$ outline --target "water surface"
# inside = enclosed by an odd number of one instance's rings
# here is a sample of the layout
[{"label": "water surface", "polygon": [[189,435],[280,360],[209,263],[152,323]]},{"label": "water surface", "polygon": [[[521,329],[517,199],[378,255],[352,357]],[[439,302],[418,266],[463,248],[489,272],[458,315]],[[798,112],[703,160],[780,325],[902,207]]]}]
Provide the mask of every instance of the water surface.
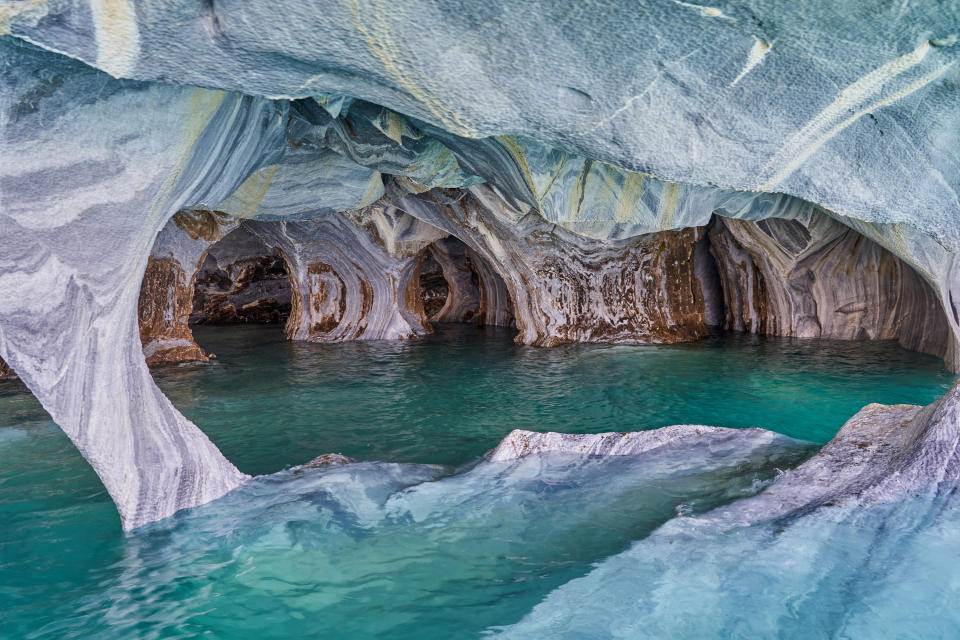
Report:
[{"label": "water surface", "polygon": [[[822,443],[867,402],[926,404],[943,393],[955,378],[934,358],[904,351],[893,344],[777,339],[722,335],[691,345],[644,347],[574,345],[552,349],[517,347],[507,331],[451,326],[422,341],[315,345],[285,342],[275,328],[198,328],[198,341],[219,356],[212,364],[157,368],[154,377],[173,401],[247,473],[270,474],[215,502],[124,537],[112,505],[90,468],[18,382],[0,386],[0,638],[330,637],[468,638],[490,629],[542,637],[544,612],[570,611],[569,592],[586,605],[601,608],[612,596],[603,591],[591,604],[577,588],[598,562],[617,567],[663,523],[691,521],[712,508],[756,493],[781,470],[797,464],[813,450],[800,440]],[[640,458],[596,459],[546,454],[511,464],[476,463],[481,455],[513,428],[578,432],[642,430],[677,423],[770,428],[790,438],[742,431],[722,442],[670,447]],[[752,573],[741,571],[733,585],[697,584],[696,576],[715,576],[736,563],[722,545],[753,558],[740,544],[711,538],[705,547],[694,541],[674,552],[687,569],[676,574],[649,555],[629,588],[610,583],[621,597],[640,598],[654,582],[665,596],[651,605],[665,621],[681,596],[706,605],[712,590],[749,595]],[[821,591],[841,613],[861,605],[870,573],[832,559],[837,586]],[[328,470],[281,471],[324,452],[340,452],[366,462]],[[814,588],[798,579],[764,592],[763,605],[780,617],[785,602]],[[861,536],[846,528],[830,558],[862,558],[863,537],[878,538],[871,524]],[[601,638],[630,623],[631,613],[598,614],[589,629]],[[935,551],[948,549],[937,529],[910,539],[939,541]],[[781,544],[768,554],[771,563],[790,561]],[[838,602],[836,592],[850,578],[858,587]],[[773,629],[762,615],[750,629]],[[648,546],[667,559],[655,536]],[[799,549],[800,562],[817,562]],[[683,627],[661,627],[683,636]]]}]

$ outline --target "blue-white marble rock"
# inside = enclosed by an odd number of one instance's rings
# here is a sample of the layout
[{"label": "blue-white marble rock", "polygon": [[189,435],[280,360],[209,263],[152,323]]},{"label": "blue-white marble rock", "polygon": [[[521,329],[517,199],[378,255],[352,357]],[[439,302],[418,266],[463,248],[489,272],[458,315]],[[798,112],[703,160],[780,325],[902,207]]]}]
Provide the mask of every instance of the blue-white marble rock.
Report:
[{"label": "blue-white marble rock", "polygon": [[180,414],[153,383],[138,343],[137,298],[148,256],[157,235],[175,211],[205,198],[223,198],[254,170],[273,161],[283,134],[285,105],[234,93],[115,80],[80,63],[6,39],[0,39],[4,83],[0,145],[0,298],[0,352],[94,468],[117,505],[124,528],[128,529],[220,496],[245,478],[192,423]]},{"label": "blue-white marble rock", "polygon": [[[704,225],[713,214],[752,220],[799,217],[814,203],[910,263],[937,291],[954,335],[960,335],[960,187],[960,6],[930,3],[692,3],[662,0],[582,5],[518,2],[459,3],[452,0],[417,0],[400,6],[369,0],[342,3],[53,1],[0,2],[0,295],[11,302],[0,310],[0,355],[17,371],[102,477],[129,528],[218,496],[244,478],[161,396],[142,363],[136,324],[137,293],[153,240],[174,211],[186,208],[216,209],[241,217],[309,219],[367,206],[393,207],[457,236],[498,270],[512,294],[521,331],[535,343],[537,325],[563,324],[565,314],[510,283],[525,236],[559,234],[565,245],[594,252],[630,244],[636,234]],[[454,219],[465,188],[479,204],[471,218]],[[951,346],[947,362],[960,368],[960,352]]]}]

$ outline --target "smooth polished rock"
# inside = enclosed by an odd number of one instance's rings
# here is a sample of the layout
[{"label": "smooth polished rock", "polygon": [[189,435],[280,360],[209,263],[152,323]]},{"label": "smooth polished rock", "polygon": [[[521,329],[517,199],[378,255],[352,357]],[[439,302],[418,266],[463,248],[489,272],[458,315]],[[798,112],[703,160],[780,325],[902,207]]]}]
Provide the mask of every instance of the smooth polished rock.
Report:
[{"label": "smooth polished rock", "polygon": [[755,222],[718,218],[710,231],[710,240],[719,268],[725,300],[724,328],[771,335],[849,339],[896,339],[906,348],[944,357],[953,338],[945,314],[935,291],[910,267],[876,243],[814,209],[807,217],[790,220],[772,219]]},{"label": "smooth polished rock", "polygon": [[[220,210],[239,217],[300,218],[392,205],[461,239],[503,278],[524,343],[555,344],[571,340],[675,341],[701,335],[708,313],[701,270],[681,266],[702,244],[694,229],[662,237],[664,247],[638,235],[702,226],[713,214],[751,220],[794,217],[811,203],[889,250],[935,288],[954,335],[960,335],[960,200],[958,58],[960,54],[960,8],[947,4],[911,2],[863,8],[853,2],[824,4],[763,2],[754,5],[641,2],[571,6],[520,2],[469,5],[423,0],[399,8],[365,0],[349,5],[177,1],[136,5],[121,2],[13,2],[0,9],[1,121],[0,162],[0,298],[0,355],[15,369],[104,480],[128,528],[214,498],[244,478],[155,388],[142,361],[135,309],[152,242],[174,212],[184,209]],[[343,336],[355,335],[360,318],[382,337],[414,335],[423,325],[422,311],[396,302],[417,271],[408,266],[367,312],[359,278],[347,303],[301,310],[299,336],[344,323]],[[338,282],[307,265],[295,269],[300,294]],[[383,270],[414,259],[385,240]],[[945,353],[949,364],[960,366],[955,340]],[[362,245],[354,230],[343,227],[337,236]],[[386,193],[404,183],[406,195]]]},{"label": "smooth polished rock", "polygon": [[373,206],[358,211],[342,213],[307,221],[269,222],[248,222],[245,227],[260,237],[266,244],[279,250],[288,266],[292,288],[292,309],[285,331],[289,339],[322,342],[354,340],[406,339],[432,332],[423,310],[419,287],[419,266],[428,245],[448,234],[391,207]]},{"label": "smooth polished rock", "polygon": [[17,160],[0,162],[0,299],[0,357],[11,366],[93,467],[117,506],[125,530],[221,496],[246,479],[191,422],[185,419],[154,384],[141,351],[137,312],[140,287],[155,238],[174,213],[204,199],[224,199],[255,169],[275,161],[278,140],[282,142],[285,106],[268,100],[210,90],[120,81],[66,58],[0,37],[0,59],[3,70],[1,158]]},{"label": "smooth polished rock", "polygon": [[485,458],[492,462],[503,462],[535,454],[560,453],[594,456],[621,456],[640,455],[655,448],[682,441],[689,446],[695,446],[694,440],[705,436],[712,437],[722,434],[743,432],[759,439],[764,433],[770,438],[778,437],[771,432],[756,428],[741,430],[700,425],[674,425],[651,430],[635,432],[616,432],[589,434],[539,432],[517,429],[510,432]]}]

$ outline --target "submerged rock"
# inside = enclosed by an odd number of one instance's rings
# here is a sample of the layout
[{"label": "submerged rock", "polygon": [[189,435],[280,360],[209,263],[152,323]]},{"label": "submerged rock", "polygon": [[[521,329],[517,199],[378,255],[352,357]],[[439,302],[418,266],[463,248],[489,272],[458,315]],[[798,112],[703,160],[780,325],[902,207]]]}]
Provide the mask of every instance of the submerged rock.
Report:
[{"label": "submerged rock", "polygon": [[299,473],[306,469],[315,468],[322,468],[349,464],[357,462],[357,460],[338,453],[323,454],[313,459],[308,462],[298,466],[293,469],[293,473]]}]

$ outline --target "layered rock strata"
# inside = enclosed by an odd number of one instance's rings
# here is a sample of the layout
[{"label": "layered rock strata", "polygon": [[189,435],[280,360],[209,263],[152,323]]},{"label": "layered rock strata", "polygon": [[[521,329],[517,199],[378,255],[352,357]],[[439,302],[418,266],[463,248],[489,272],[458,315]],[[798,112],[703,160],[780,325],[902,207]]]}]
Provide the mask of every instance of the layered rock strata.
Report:
[{"label": "layered rock strata", "polygon": [[210,248],[197,273],[193,293],[193,306],[190,318],[191,324],[277,324],[285,322],[289,316],[291,305],[291,290],[285,264],[279,253],[266,247],[261,240],[246,229],[242,227],[232,232]]},{"label": "layered rock strata", "polygon": [[502,278],[510,294],[518,332],[517,343],[548,346],[572,342],[616,342],[665,343],[695,340],[707,333],[702,287],[695,271],[694,250],[704,231],[697,229],[658,233],[605,242],[575,234],[533,215],[514,210],[488,188],[478,186],[466,191],[435,191],[398,198],[398,206],[459,238]]},{"label": "layered rock strata", "polygon": [[275,223],[249,222],[247,227],[269,245],[277,248],[288,265],[292,290],[292,307],[285,331],[289,339],[322,342],[353,340],[404,339],[429,333],[431,329],[424,312],[419,285],[419,270],[426,246],[447,234],[391,207],[373,206],[365,209],[310,220]]},{"label": "layered rock strata", "polygon": [[188,323],[193,310],[194,284],[201,263],[212,245],[238,226],[240,222],[221,212],[207,211],[185,211],[178,211],[160,233],[149,256],[138,299],[138,318],[143,351],[148,365],[192,361],[208,361],[208,356],[195,341]]},{"label": "layered rock strata", "polygon": [[424,312],[429,321],[434,322],[438,313],[447,303],[450,289],[442,267],[428,251],[421,264],[419,279],[420,294],[423,304]]},{"label": "layered rock strata", "polygon": [[517,429],[510,432],[485,458],[491,462],[503,462],[517,459],[530,455],[549,453],[558,453],[591,456],[634,456],[673,443],[696,441],[699,437],[708,439],[719,436],[734,434],[754,438],[758,441],[778,438],[773,432],[757,428],[737,429],[699,425],[672,425],[667,427],[637,432],[613,432],[590,434],[539,432]]},{"label": "layered rock strata", "polygon": [[[205,200],[223,200],[254,170],[275,161],[277,144],[282,144],[285,106],[268,100],[208,90],[115,81],[81,63],[1,39],[5,106],[0,156],[17,162],[0,162],[0,300],[0,357],[12,367],[95,470],[117,506],[124,529],[130,529],[223,495],[246,479],[193,424],[181,415],[154,383],[143,357],[137,314],[139,291],[155,239],[175,212]],[[29,96],[25,101],[9,103],[10,96]],[[97,101],[80,99],[94,91]]]},{"label": "layered rock strata", "polygon": [[440,268],[442,276],[446,284],[447,294],[443,305],[432,314],[428,314],[428,319],[432,322],[448,322],[461,323],[481,320],[481,297],[478,277],[471,267],[466,256],[467,246],[448,237],[433,244],[428,249],[431,258]]},{"label": "layered rock strata", "polygon": [[718,218],[710,231],[712,250],[718,263],[724,297],[724,328],[773,335],[849,339],[895,339],[907,349],[944,356],[952,339],[950,328],[936,292],[909,266],[879,245],[815,209],[807,217],[789,220],[769,219],[758,222]]},{"label": "layered rock strata", "polygon": [[[0,157],[17,159],[0,165],[0,352],[101,476],[128,528],[214,498],[244,478],[156,389],[143,362],[135,305],[154,239],[176,210],[220,210],[240,217],[305,218],[361,209],[382,197],[391,178],[411,185],[398,207],[460,238],[505,280],[523,343],[554,344],[569,340],[672,340],[698,335],[706,319],[687,269],[618,268],[611,256],[670,265],[696,245],[696,232],[680,232],[656,245],[636,235],[704,225],[712,214],[751,220],[784,217],[812,201],[915,268],[936,291],[954,334],[960,336],[960,252],[957,70],[960,11],[946,3],[891,4],[867,13],[848,3],[811,6],[772,2],[716,8],[680,2],[587,5],[572,13],[562,2],[549,7],[500,2],[459,5],[415,1],[398,16],[367,1],[314,13],[288,3],[165,3],[134,11],[125,3],[16,3],[0,17],[2,79]],[[416,312],[399,305],[373,334],[415,334]],[[338,315],[338,302],[311,322],[312,309],[303,309],[298,336]],[[664,272],[670,281],[638,291],[638,275]],[[410,195],[451,188],[471,190],[468,195]],[[828,327],[831,321],[806,309],[798,315]],[[658,46],[634,47],[615,34],[624,34]],[[960,366],[954,341],[945,354],[950,365]],[[294,281],[309,286],[305,263]],[[869,335],[878,322],[856,320]],[[917,344],[935,343],[922,328]]]},{"label": "layered rock strata", "polygon": [[512,320],[512,304],[502,278],[477,254],[461,242],[453,238],[446,238],[436,242],[429,247],[430,257],[439,267],[446,285],[447,295],[442,306],[429,316],[431,322],[449,322],[464,323],[471,322],[482,325],[509,326]]}]

